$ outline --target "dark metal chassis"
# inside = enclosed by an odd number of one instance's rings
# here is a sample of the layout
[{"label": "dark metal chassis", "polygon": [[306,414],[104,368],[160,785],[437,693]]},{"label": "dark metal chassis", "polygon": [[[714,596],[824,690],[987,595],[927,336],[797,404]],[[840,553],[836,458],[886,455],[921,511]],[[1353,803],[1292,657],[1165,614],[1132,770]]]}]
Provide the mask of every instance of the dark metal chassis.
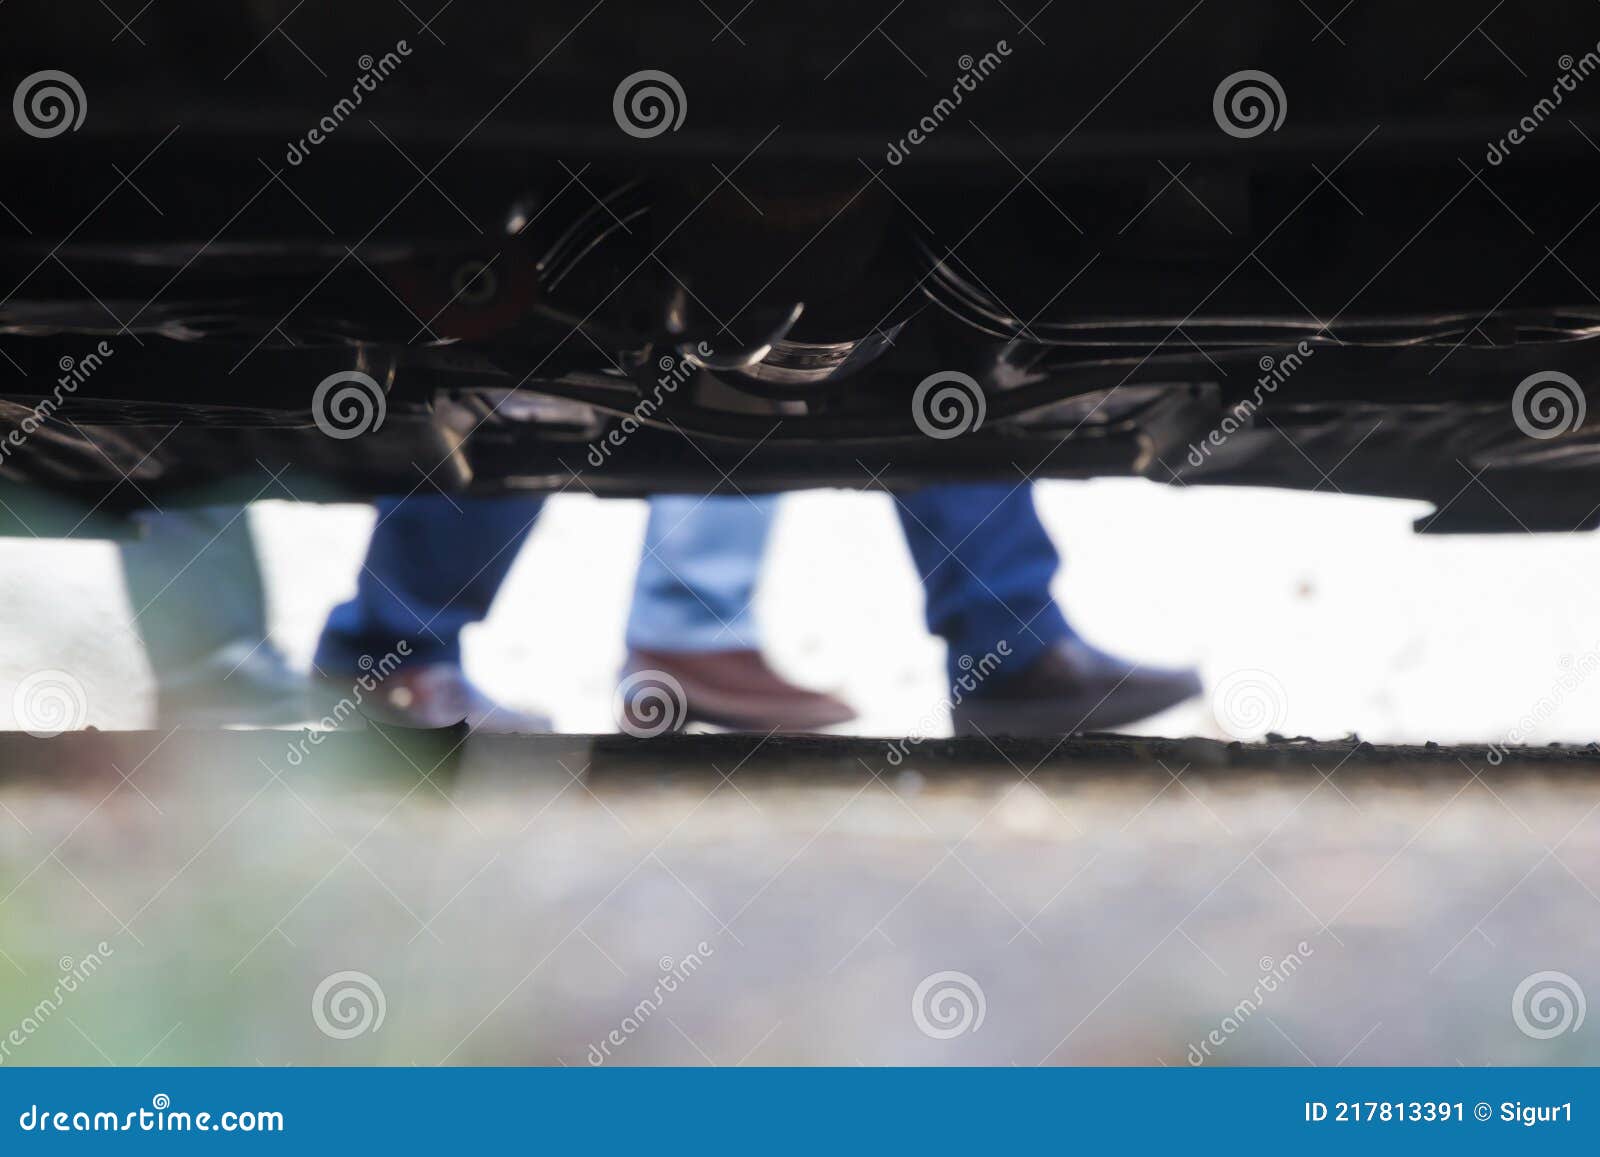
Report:
[{"label": "dark metal chassis", "polygon": [[[1337,47],[1280,5],[1144,4],[1138,12],[1041,15],[1046,49],[1010,16],[913,5],[894,19],[903,51],[932,63],[1011,37],[1016,54],[954,119],[898,164],[884,156],[943,89],[879,58],[849,66],[862,18],[845,5],[752,12],[738,24],[746,51],[647,5],[550,5],[456,24],[438,46],[416,29],[416,51],[361,112],[297,163],[284,156],[343,89],[296,74],[293,56],[247,55],[292,4],[227,15],[171,0],[151,15],[148,57],[101,50],[83,70],[94,107],[83,132],[46,141],[8,133],[0,148],[11,234],[0,240],[0,415],[16,428],[48,397],[49,416],[0,458],[0,486],[50,494],[64,529],[86,534],[149,504],[290,496],[313,500],[413,492],[775,490],[817,486],[902,488],[955,479],[1139,476],[1174,484],[1262,485],[1419,498],[1435,504],[1424,531],[1574,530],[1600,524],[1600,440],[1589,426],[1534,440],[1513,421],[1512,392],[1529,374],[1562,371],[1590,389],[1600,328],[1600,210],[1599,83],[1495,165],[1484,155],[1548,88],[1549,62],[1600,42],[1600,18],[1577,3],[1550,4],[1495,33],[1505,52],[1542,70],[1520,76],[1489,52],[1449,50],[1461,31],[1451,6],[1424,2],[1352,16]],[[1292,95],[1283,130],[1244,141],[1219,131],[1209,102],[1217,79],[1246,66],[1278,71]],[[618,131],[610,99],[618,79],[641,67],[670,71],[692,96],[683,131],[641,141]],[[364,371],[385,389],[383,425],[351,440],[328,438],[312,419],[312,395],[330,373]],[[955,438],[929,438],[913,420],[912,395],[930,373],[965,373],[983,390],[984,422]],[[72,53],[76,28],[48,6],[16,0],[0,17],[30,24],[5,50],[7,82]],[[310,56],[338,60],[395,21],[375,5],[351,4],[296,29]],[[703,340],[727,362],[660,389],[660,366]],[[104,342],[116,351],[55,405],[59,366]],[[237,70],[194,63],[200,27],[208,52]],[[1266,360],[1293,372],[1263,389]]]}]

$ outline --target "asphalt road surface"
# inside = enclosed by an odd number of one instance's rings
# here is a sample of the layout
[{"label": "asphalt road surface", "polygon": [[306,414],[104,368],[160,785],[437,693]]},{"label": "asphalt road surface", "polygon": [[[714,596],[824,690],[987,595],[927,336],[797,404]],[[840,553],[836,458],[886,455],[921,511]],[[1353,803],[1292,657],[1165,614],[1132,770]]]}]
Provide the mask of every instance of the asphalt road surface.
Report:
[{"label": "asphalt road surface", "polygon": [[930,740],[894,757],[883,742],[720,736],[646,742],[569,736],[503,741],[371,732],[310,741],[304,733],[140,733],[0,741],[0,1064],[573,1064],[1564,1064],[1600,1062],[1600,1024],[1584,1021],[1584,991],[1600,992],[1600,754],[1543,748],[1496,767],[1477,749],[1097,741],[992,745]]}]

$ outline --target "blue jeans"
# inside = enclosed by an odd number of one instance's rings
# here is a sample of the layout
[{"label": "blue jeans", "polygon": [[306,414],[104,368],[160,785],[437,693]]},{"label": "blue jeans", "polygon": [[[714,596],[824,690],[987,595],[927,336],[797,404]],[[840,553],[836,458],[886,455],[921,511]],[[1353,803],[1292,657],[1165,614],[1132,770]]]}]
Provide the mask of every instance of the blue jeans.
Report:
[{"label": "blue jeans", "polygon": [[629,649],[696,651],[761,648],[760,637],[754,621],[753,602],[759,571],[778,502],[777,496],[741,497],[653,496],[626,632]]},{"label": "blue jeans", "polygon": [[357,672],[363,654],[376,661],[404,641],[409,646],[408,663],[460,662],[460,631],[484,617],[543,506],[542,496],[445,498],[441,495],[413,495],[403,499],[380,499],[376,504],[378,518],[358,580],[356,596],[331,611],[312,662],[320,672],[334,677]]},{"label": "blue jeans", "polygon": [[227,645],[245,642],[260,646],[268,634],[266,599],[246,507],[232,505],[172,509],[135,516],[142,538],[120,544],[120,556],[129,596],[158,687],[167,674],[188,668]]},{"label": "blue jeans", "polygon": [[1060,558],[1035,511],[1030,485],[996,484],[941,484],[895,496],[896,509],[924,590],[926,624],[947,643],[947,667],[952,686],[964,672],[962,657],[977,661],[1004,641],[1009,648],[1008,669],[1019,670],[1072,631],[1049,591]]},{"label": "blue jeans", "polygon": [[[353,671],[362,654],[377,658],[405,639],[415,662],[460,662],[460,629],[483,618],[543,505],[538,497],[460,498],[460,513],[441,495],[378,502],[379,518],[353,599],[331,612],[314,662],[329,674]],[[1060,559],[1037,516],[1028,486],[940,485],[896,496],[896,509],[923,585],[928,628],[945,640],[952,684],[963,672],[962,656],[977,660],[1004,641],[1010,649],[1008,662],[1018,669],[1071,631],[1048,589]],[[627,631],[628,645],[662,651],[760,647],[751,608],[776,498],[667,496],[654,498]]]}]

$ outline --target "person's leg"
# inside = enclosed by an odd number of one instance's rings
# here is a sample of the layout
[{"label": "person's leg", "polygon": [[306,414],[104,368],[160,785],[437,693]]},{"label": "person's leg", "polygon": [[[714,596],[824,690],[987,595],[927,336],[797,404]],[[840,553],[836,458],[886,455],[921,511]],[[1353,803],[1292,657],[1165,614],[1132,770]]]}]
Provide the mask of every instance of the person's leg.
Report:
[{"label": "person's leg", "polygon": [[756,587],[778,497],[658,496],[650,500],[650,513],[626,634],[628,657],[616,702],[619,725],[633,734],[654,734],[693,719],[738,728],[806,731],[850,720],[855,712],[838,698],[791,684],[765,662],[753,610]]},{"label": "person's leg", "polygon": [[386,672],[375,698],[361,700],[361,711],[380,722],[416,727],[445,727],[463,721],[476,730],[522,732],[549,730],[549,720],[497,704],[470,683],[461,666],[460,631],[484,617],[543,506],[542,496],[482,497],[415,496],[377,502],[378,519],[357,584],[356,596],[330,612],[313,661],[318,674],[334,685],[381,666]]},{"label": "person's leg", "polygon": [[303,678],[290,669],[280,650],[268,640],[265,595],[246,507],[234,505],[168,509],[134,516],[140,537],[120,546],[119,552],[128,593],[155,682],[157,722],[159,726],[287,723],[305,719],[308,706]]},{"label": "person's leg", "polygon": [[1004,642],[1010,652],[1007,663],[1019,669],[1072,632],[1050,593],[1050,584],[1061,560],[1034,508],[1030,485],[955,484],[933,486],[896,496],[896,509],[925,591],[925,615],[930,631],[947,641],[947,666],[953,683],[961,676],[963,655],[975,662]]},{"label": "person's leg", "polygon": [[742,497],[663,495],[650,499],[648,520],[626,632],[626,642],[631,649],[674,651],[709,651],[759,648],[753,608],[757,580],[778,502],[777,496]]},{"label": "person's leg", "polygon": [[314,664],[320,673],[333,677],[359,672],[362,655],[374,660],[406,643],[408,664],[460,663],[460,631],[484,617],[543,506],[542,496],[446,499],[443,495],[413,495],[403,499],[379,499],[375,504],[379,516],[357,582],[356,596],[331,611],[317,647]]},{"label": "person's leg", "polygon": [[946,639],[952,697],[952,721],[957,733],[1058,734],[1120,726],[1153,715],[1201,693],[1198,673],[1188,668],[1161,668],[1124,660],[1094,648],[1071,629],[1048,591],[1060,559],[1035,511],[1029,485],[938,485],[897,497],[897,509],[926,592],[926,612],[930,630]]},{"label": "person's leg", "polygon": [[135,515],[140,537],[120,545],[119,551],[128,592],[152,667],[159,672],[189,665],[232,641],[246,638],[259,642],[266,633],[265,597],[246,509],[236,506],[209,506]]}]

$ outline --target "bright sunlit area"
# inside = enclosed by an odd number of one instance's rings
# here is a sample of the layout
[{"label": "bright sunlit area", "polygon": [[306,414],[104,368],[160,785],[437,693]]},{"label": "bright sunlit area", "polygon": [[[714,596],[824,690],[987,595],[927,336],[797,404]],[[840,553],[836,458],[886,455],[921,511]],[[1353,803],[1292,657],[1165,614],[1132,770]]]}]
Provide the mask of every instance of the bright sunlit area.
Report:
[{"label": "bright sunlit area", "polygon": [[[1064,559],[1054,590],[1078,631],[1104,649],[1155,664],[1196,663],[1214,694],[1139,724],[1141,733],[1229,738],[1247,717],[1253,730],[1336,739],[1353,732],[1373,742],[1587,742],[1600,706],[1600,680],[1589,678],[1600,649],[1600,602],[1590,594],[1600,567],[1600,543],[1590,534],[1418,536],[1410,528],[1427,504],[1335,494],[1168,486],[1136,480],[1038,483],[1035,501]],[[769,549],[756,609],[774,665],[800,682],[842,693],[861,713],[846,734],[909,735],[944,715],[943,649],[922,624],[920,589],[889,500],[884,494],[812,490],[785,498]],[[612,731],[612,693],[624,653],[622,635],[645,518],[642,502],[564,495],[552,499],[486,621],[465,635],[468,672],[491,694],[515,706],[544,709],[564,731]],[[88,689],[90,723],[103,729],[150,726],[150,674],[130,623],[132,614],[111,544],[12,539],[4,543],[0,587],[11,621],[0,703],[26,674],[46,667],[68,670]],[[304,668],[328,608],[350,594],[373,519],[368,507],[269,501],[251,511],[270,599],[273,639]]]}]

